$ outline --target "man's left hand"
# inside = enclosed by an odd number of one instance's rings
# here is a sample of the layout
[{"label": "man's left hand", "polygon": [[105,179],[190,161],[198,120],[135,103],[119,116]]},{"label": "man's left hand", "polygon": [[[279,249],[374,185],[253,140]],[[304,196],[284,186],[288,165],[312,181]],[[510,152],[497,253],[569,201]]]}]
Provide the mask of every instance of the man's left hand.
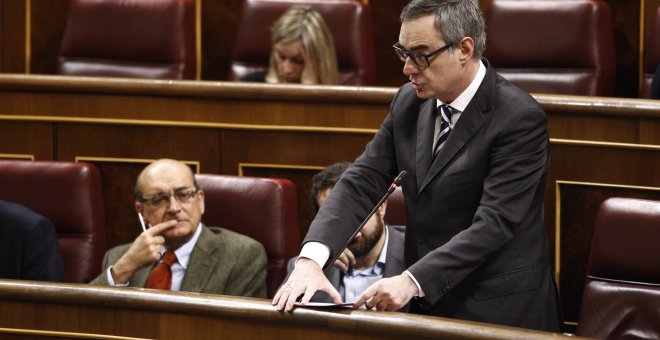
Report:
[{"label": "man's left hand", "polygon": [[399,309],[406,305],[415,295],[419,294],[417,286],[411,278],[406,273],[393,277],[382,279],[371,285],[360,297],[353,305],[354,308],[358,308],[366,303],[366,308],[370,310],[374,308],[378,310],[393,311]]}]

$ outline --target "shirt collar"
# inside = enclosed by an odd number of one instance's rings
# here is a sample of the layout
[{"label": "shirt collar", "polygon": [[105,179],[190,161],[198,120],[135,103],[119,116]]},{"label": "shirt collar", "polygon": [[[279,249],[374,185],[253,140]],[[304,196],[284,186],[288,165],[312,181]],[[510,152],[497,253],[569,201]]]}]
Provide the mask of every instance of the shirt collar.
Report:
[{"label": "shirt collar", "polygon": [[174,251],[177,258],[177,262],[184,268],[187,268],[190,258],[191,254],[198,239],[201,233],[203,226],[201,222],[200,222],[197,227],[196,231],[191,239]]},{"label": "shirt collar", "polygon": [[376,264],[372,267],[362,270],[356,270],[352,268],[349,268],[346,275],[353,277],[358,275],[362,273],[368,275],[381,275],[386,262],[387,251],[387,247],[389,239],[389,232],[387,226],[385,226],[385,232],[386,236],[383,245],[382,249]]},{"label": "shirt collar", "polygon": [[384,265],[386,261],[387,249],[389,238],[389,232],[387,226],[384,227],[385,231],[386,237],[379,257],[377,261],[377,264],[382,265]]},{"label": "shirt collar", "polygon": [[[486,68],[483,62],[484,61],[480,61],[478,70],[475,77],[470,84],[450,105],[454,109],[460,112],[464,111],[476,93],[484,78],[486,73]],[[446,104],[438,100],[437,100],[437,107]]]}]

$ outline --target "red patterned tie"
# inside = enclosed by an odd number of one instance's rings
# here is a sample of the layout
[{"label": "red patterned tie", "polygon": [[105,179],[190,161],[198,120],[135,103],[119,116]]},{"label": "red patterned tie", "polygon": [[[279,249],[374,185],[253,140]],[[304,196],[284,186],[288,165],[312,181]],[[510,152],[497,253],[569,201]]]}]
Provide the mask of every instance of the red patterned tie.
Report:
[{"label": "red patterned tie", "polygon": [[171,289],[172,277],[171,265],[177,261],[176,256],[173,251],[169,250],[164,254],[160,263],[154,267],[148,279],[145,287],[148,288],[158,289],[169,290]]}]

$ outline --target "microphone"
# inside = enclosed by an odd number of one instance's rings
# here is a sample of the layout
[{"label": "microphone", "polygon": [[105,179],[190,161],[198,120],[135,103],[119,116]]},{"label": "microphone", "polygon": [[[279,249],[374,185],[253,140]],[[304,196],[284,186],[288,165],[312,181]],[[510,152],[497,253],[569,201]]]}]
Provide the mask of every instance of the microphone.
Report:
[{"label": "microphone", "polygon": [[327,262],[323,269],[324,271],[331,267],[341,254],[348,246],[353,239],[380,207],[394,191],[398,187],[400,186],[402,182],[407,176],[407,171],[401,171],[393,181],[388,189],[384,195],[371,211],[362,222],[355,232],[351,236],[346,243],[339,252],[337,252],[329,262]]}]

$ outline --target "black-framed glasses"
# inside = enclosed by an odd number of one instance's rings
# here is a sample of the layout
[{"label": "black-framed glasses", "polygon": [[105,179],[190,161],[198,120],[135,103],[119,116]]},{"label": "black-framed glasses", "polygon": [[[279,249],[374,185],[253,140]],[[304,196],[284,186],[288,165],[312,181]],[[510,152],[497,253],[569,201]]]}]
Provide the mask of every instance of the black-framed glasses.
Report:
[{"label": "black-framed glasses", "polygon": [[161,208],[167,206],[170,202],[171,198],[173,197],[180,203],[189,203],[192,199],[198,192],[200,188],[182,188],[175,191],[172,195],[168,195],[163,193],[156,194],[148,197],[144,197],[140,202],[144,204],[156,208]]},{"label": "black-framed glasses", "polygon": [[429,58],[430,58],[448,49],[454,45],[454,43],[450,43],[427,54],[418,53],[414,52],[409,52],[402,48],[398,42],[393,45],[393,47],[395,52],[401,61],[405,62],[409,56],[416,66],[425,68],[429,67],[430,63]]}]

